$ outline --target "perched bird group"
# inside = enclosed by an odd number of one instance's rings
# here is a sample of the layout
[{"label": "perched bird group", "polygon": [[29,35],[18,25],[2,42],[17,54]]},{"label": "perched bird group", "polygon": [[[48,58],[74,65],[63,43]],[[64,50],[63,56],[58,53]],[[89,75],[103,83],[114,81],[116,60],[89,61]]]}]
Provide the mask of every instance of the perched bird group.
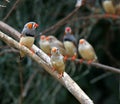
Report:
[{"label": "perched bird group", "polygon": [[[40,38],[39,45],[41,49],[42,50],[48,55],[51,57],[51,61],[53,68],[53,72],[55,69],[58,73],[58,78],[59,78],[63,77],[65,68],[65,61],[69,58],[70,58],[74,61],[78,56],[78,52],[82,58],[82,60],[88,61],[88,63],[95,62],[97,62],[97,56],[91,44],[84,39],[80,39],[79,42],[78,46],[77,43],[77,41],[74,34],[73,33],[71,28],[66,26],[63,38],[63,42],[60,41],[55,37],[51,35],[49,36],[41,35]],[[19,44],[22,45],[23,45],[30,49],[33,54],[35,52],[32,50],[32,46],[34,42],[35,39],[36,29],[39,25],[35,22],[29,22],[25,24],[23,29],[21,33]],[[103,7],[106,12],[106,13],[111,14],[115,14],[120,15],[120,1],[118,1],[119,3],[114,4],[112,0],[103,0],[102,5],[103,3]],[[83,5],[86,1],[87,0],[77,0],[77,7]],[[26,54],[25,52],[21,51],[20,52],[20,59],[22,60]]]},{"label": "perched bird group", "polygon": [[[63,38],[63,42],[60,41],[55,37],[51,35],[49,36],[41,35],[40,38],[39,45],[42,50],[48,55],[51,57],[51,63],[53,67],[53,71],[55,71],[55,69],[58,73],[58,78],[64,77],[63,76],[65,69],[65,62],[67,59],[68,58],[72,58],[70,59],[74,60],[78,57],[78,53],[79,51],[79,53],[83,59],[84,60],[88,61],[90,63],[97,60],[97,57],[93,48],[85,39],[81,39],[80,38],[79,43],[77,46],[77,41],[73,33],[72,34],[72,29],[70,27],[66,27],[65,30],[64,36]],[[35,38],[35,31],[38,26],[38,24],[34,22],[28,22],[24,27],[21,34],[20,39],[20,45],[23,45],[30,49],[33,54],[34,52],[31,48],[34,42]],[[23,59],[26,53],[25,53],[22,51],[20,51],[20,59]],[[77,49],[78,51],[77,53]],[[77,48],[78,46],[78,49]]]},{"label": "perched bird group", "polygon": [[[77,46],[77,41],[73,33],[72,34],[72,29],[70,27],[66,27],[65,30],[65,32],[63,38],[63,43],[60,41],[55,37],[50,35],[50,36],[41,35],[40,38],[39,45],[42,50],[51,57],[51,61],[53,68],[53,72],[55,69],[58,73],[58,77],[61,78],[63,75],[65,68],[65,62],[68,58],[72,58],[70,59],[75,60],[78,56],[78,52],[79,52],[80,56],[81,54],[82,59],[88,61],[88,63],[95,62],[97,61],[97,57],[95,52],[93,48],[85,39],[81,39],[80,38],[79,43]],[[77,53],[77,49],[78,51]],[[77,48],[78,46],[78,49]]]}]

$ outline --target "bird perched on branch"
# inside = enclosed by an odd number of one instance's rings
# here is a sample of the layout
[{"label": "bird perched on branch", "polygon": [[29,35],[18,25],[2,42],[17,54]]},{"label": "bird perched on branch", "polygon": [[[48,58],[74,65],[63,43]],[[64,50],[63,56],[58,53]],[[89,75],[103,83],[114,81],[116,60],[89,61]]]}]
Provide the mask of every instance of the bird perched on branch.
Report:
[{"label": "bird perched on branch", "polygon": [[58,48],[54,47],[52,47],[51,52],[51,62],[53,67],[53,71],[55,71],[55,69],[58,73],[59,74],[58,77],[59,78],[63,77],[64,72],[65,68],[64,58],[62,54],[60,52]]},{"label": "bird perched on branch", "polygon": [[66,58],[71,57],[72,57],[72,61],[73,59],[74,61],[77,56],[77,42],[76,44],[77,41],[73,34],[72,33],[72,29],[70,27],[66,27],[65,30],[65,34],[63,38],[63,43],[66,50],[66,55],[67,53]]},{"label": "bird perched on branch", "polygon": [[115,5],[116,15],[119,15],[120,17],[120,0],[113,0],[113,4]]},{"label": "bird perched on branch", "polygon": [[62,42],[57,39],[57,38],[53,36],[50,36],[46,37],[47,42],[48,41],[51,48],[52,50],[52,47],[57,47],[62,55],[66,55],[66,51],[64,46]]},{"label": "bird perched on branch", "polygon": [[112,0],[103,0],[102,4],[104,9],[106,13],[111,14],[115,14],[115,10],[116,12],[115,7],[113,4]]},{"label": "bird perched on branch", "polygon": [[40,38],[39,45],[40,47],[43,51],[44,52],[48,55],[52,54],[51,53],[51,48],[49,43],[46,39],[46,36],[45,35],[41,35]]},{"label": "bird perched on branch", "polygon": [[[35,38],[34,35],[35,37],[35,31],[36,29],[39,25],[37,23],[33,22],[29,22],[25,24],[23,30],[22,30],[19,43],[21,44],[19,45],[23,45],[30,49],[33,54],[33,50],[31,48],[34,42]],[[20,59],[21,61],[24,57],[26,53],[22,51],[20,51]]]},{"label": "bird perched on branch", "polygon": [[103,4],[103,7],[106,13],[111,14],[114,16],[112,17],[116,17],[116,15],[120,15],[120,0],[104,0],[102,4]]},{"label": "bird perched on branch", "polygon": [[84,39],[80,39],[79,42],[78,49],[79,53],[84,60],[88,61],[88,63],[95,62],[97,61],[97,57],[95,52],[92,46]]}]

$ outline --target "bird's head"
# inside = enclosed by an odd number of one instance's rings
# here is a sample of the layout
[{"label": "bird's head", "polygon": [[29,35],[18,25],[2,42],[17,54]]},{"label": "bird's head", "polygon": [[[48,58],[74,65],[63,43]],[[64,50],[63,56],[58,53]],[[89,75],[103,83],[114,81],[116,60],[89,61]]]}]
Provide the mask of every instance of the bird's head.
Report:
[{"label": "bird's head", "polygon": [[45,35],[41,35],[40,38],[40,40],[45,40],[46,38],[46,36]]},{"label": "bird's head", "polygon": [[51,52],[52,55],[59,54],[59,49],[56,47],[52,47]]},{"label": "bird's head", "polygon": [[72,31],[71,27],[66,27],[65,29],[65,33],[71,33]]},{"label": "bird's head", "polygon": [[39,25],[35,22],[29,22],[25,24],[24,28],[28,29],[29,30],[36,30],[34,29],[38,28]]},{"label": "bird's head", "polygon": [[79,44],[82,44],[80,45],[85,44],[86,40],[85,42],[85,39],[80,39],[79,42]]},{"label": "bird's head", "polygon": [[50,36],[47,36],[46,39],[46,41],[50,41],[51,40]]},{"label": "bird's head", "polygon": [[46,41],[52,42],[58,40],[53,36],[51,35],[46,37]]}]

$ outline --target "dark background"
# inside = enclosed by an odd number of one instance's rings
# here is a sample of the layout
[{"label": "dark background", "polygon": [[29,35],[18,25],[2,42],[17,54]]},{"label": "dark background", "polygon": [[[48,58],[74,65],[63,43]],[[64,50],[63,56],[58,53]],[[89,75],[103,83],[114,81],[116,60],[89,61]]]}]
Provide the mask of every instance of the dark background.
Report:
[{"label": "dark background", "polygon": [[[7,46],[4,42],[0,41],[0,104],[18,104],[20,97],[20,71],[23,75],[23,84],[24,88],[28,81],[32,78],[27,94],[24,98],[21,104],[79,104],[79,102],[61,85],[53,78],[49,74],[45,72],[43,68],[39,66],[32,60],[28,57],[25,57],[24,61],[21,63],[18,62],[19,58],[19,54],[18,51],[13,52],[9,51],[12,47]],[[70,26],[73,30],[73,32],[78,40],[81,38],[85,38],[92,44],[95,49],[99,62],[103,64],[115,67],[120,68],[120,19],[103,18],[93,17],[89,17],[91,15],[104,15],[104,11],[99,1],[97,0],[89,0],[89,3],[81,8],[72,18],[68,20],[68,23],[60,27],[57,31],[52,31],[44,35],[55,35],[58,39],[62,41],[65,26]],[[102,69],[84,65],[82,64],[77,64],[73,62],[67,62],[66,67],[66,71],[96,104],[120,104],[120,75],[108,72],[107,72]],[[13,27],[21,33],[23,27],[26,22],[31,21],[36,21],[40,25],[37,31],[38,34],[51,26],[69,14],[75,7],[76,0],[20,0],[16,7],[12,12],[10,16],[4,21],[8,24]],[[13,6],[16,0],[10,0],[9,4],[8,2],[4,0],[0,0],[0,5],[6,5],[5,8],[0,7],[0,20],[2,21]],[[36,40],[35,44],[38,45],[39,36]],[[81,19],[81,17],[88,17],[87,19]]]}]

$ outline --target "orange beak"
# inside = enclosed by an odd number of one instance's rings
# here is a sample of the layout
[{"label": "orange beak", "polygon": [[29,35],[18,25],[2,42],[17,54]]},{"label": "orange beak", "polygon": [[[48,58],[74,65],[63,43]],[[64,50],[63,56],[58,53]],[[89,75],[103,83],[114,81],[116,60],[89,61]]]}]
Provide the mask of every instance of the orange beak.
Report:
[{"label": "orange beak", "polygon": [[46,39],[45,38],[45,36],[43,35],[39,38],[42,40]]},{"label": "orange beak", "polygon": [[35,28],[39,27],[39,26],[36,22],[34,25]]},{"label": "orange beak", "polygon": [[47,36],[46,39],[47,41],[50,40],[49,36]]},{"label": "orange beak", "polygon": [[84,43],[84,39],[80,39],[79,43],[82,44]]},{"label": "orange beak", "polygon": [[52,52],[56,52],[57,50],[54,46],[52,49]]}]

